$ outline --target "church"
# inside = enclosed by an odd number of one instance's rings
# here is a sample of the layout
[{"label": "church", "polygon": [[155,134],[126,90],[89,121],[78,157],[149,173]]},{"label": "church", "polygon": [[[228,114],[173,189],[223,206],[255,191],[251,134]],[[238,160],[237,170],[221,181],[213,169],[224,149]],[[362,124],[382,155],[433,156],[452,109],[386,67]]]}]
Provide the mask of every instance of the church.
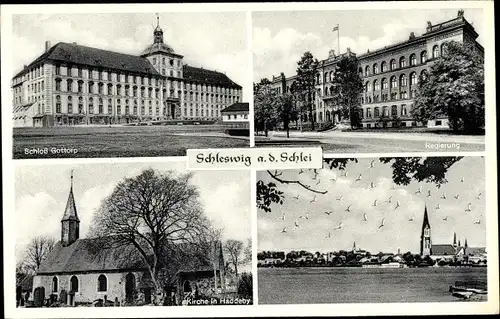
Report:
[{"label": "church", "polygon": [[428,213],[425,205],[420,242],[420,255],[423,257],[428,256],[435,261],[443,260],[444,261],[467,261],[474,258],[477,255],[481,255],[486,253],[486,249],[483,247],[468,247],[467,239],[466,238],[462,247],[460,240],[457,241],[456,233],[454,233],[452,244],[432,244],[431,229]]},{"label": "church", "polygon": [[153,32],[153,43],[136,55],[120,53],[81,45],[75,42],[71,43],[60,42],[52,46],[48,40],[45,44],[45,52],[26,66],[13,77],[11,85],[12,89],[13,121],[14,127],[41,127],[110,124],[130,124],[155,121],[208,121],[214,122],[222,119],[221,111],[234,103],[242,102],[242,87],[230,79],[225,73],[187,65],[183,60],[184,56],[175,51],[171,46],[165,43],[158,16],[157,25]]},{"label": "church", "polygon": [[[69,306],[90,305],[99,302],[110,303],[114,305],[132,305],[151,304],[155,291],[154,286],[146,264],[141,256],[132,245],[116,248],[102,248],[102,238],[80,238],[80,220],[78,216],[73,190],[73,176],[71,176],[71,185],[67,202],[61,222],[61,238],[55,245],[41,265],[33,279],[33,299],[38,307],[58,301]],[[207,296],[213,295],[222,288],[225,282],[224,261],[221,243],[215,245],[214,261],[205,256],[182,259],[182,266],[169,266],[168,273],[173,275],[169,285],[164,287],[164,292],[167,297],[168,305],[179,305],[186,294],[197,292],[202,295]],[[190,251],[189,247],[182,247],[181,250]]]}]

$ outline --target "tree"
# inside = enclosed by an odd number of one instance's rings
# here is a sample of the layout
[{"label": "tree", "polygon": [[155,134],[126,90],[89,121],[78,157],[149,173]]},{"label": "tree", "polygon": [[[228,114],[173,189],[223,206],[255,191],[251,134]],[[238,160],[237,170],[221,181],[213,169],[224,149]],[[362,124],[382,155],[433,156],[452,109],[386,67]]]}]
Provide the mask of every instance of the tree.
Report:
[{"label": "tree", "polygon": [[[451,166],[464,157],[398,157],[394,158],[390,157],[379,158],[381,163],[390,165],[393,173],[392,177],[393,181],[396,185],[407,185],[413,180],[420,182],[424,181],[428,182],[435,183],[438,188],[443,184],[447,183],[446,174]],[[282,172],[266,170],[267,174],[276,182],[270,182],[266,185],[263,180],[258,180],[256,185],[257,199],[257,207],[267,212],[272,212],[271,206],[273,203],[282,205],[285,200],[285,196],[278,186],[281,184],[294,184],[299,186],[308,191],[318,194],[327,194],[327,191],[321,191],[314,188],[297,179],[285,179],[281,176]],[[346,166],[349,162],[358,163],[356,158],[325,158],[324,161],[329,169],[334,169],[345,170]]]},{"label": "tree", "polygon": [[277,94],[271,87],[271,82],[267,78],[263,78],[259,83],[254,83],[254,128],[257,133],[261,130],[265,132],[265,136],[268,137],[268,131],[276,126],[278,119],[278,115],[276,109],[277,98],[278,98]]},{"label": "tree", "polygon": [[[99,239],[96,249],[119,248],[124,251],[129,248],[138,255],[147,268],[158,297],[164,297],[163,287],[170,285],[177,268],[196,258],[201,262],[210,263],[205,259],[212,247],[205,241],[211,228],[209,222],[206,218],[200,203],[198,189],[190,182],[192,174],[177,175],[171,171],[161,173],[148,168],[136,177],[126,178],[117,185],[110,196],[104,199],[94,217],[91,233]],[[156,304],[161,304],[161,300],[155,300]]]},{"label": "tree", "polygon": [[235,268],[235,274],[238,275],[238,266],[241,261],[241,255],[243,251],[243,242],[242,242],[238,240],[228,240],[225,244],[224,248],[229,256],[230,259]]},{"label": "tree", "polygon": [[29,272],[33,273],[37,273],[42,263],[48,255],[53,248],[55,244],[55,240],[53,238],[46,236],[37,236],[32,239],[29,243],[26,248],[24,264],[24,269]]},{"label": "tree", "polygon": [[244,255],[242,262],[245,263],[252,263],[252,242],[251,238],[248,238],[247,241],[246,245],[243,252],[243,257]]},{"label": "tree", "polygon": [[309,118],[311,122],[311,129],[314,130],[315,128],[315,116],[313,116],[313,112],[314,96],[316,80],[317,74],[318,74],[317,69],[319,63],[317,59],[315,59],[311,53],[308,51],[306,51],[298,62],[297,75],[297,91],[305,107],[309,114]]},{"label": "tree", "polygon": [[350,122],[351,128],[359,127],[361,123],[360,122],[359,111],[360,105],[359,96],[363,90],[363,83],[358,71],[358,59],[354,56],[345,56],[336,64],[335,69],[333,83],[333,93],[337,104],[341,109],[342,118],[349,118]]},{"label": "tree", "polygon": [[448,117],[450,126],[455,132],[474,133],[481,129],[485,125],[484,70],[484,62],[482,57],[479,53],[468,46],[455,41],[445,43],[444,53],[431,65],[429,76],[421,76],[415,100],[415,106],[410,113],[414,118],[425,123],[429,120],[444,116]]}]

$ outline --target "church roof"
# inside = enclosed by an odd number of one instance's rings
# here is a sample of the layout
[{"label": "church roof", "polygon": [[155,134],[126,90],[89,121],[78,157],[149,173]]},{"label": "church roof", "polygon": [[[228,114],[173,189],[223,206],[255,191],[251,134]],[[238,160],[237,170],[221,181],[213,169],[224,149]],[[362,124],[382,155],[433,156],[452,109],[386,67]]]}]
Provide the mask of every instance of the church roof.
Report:
[{"label": "church roof", "polygon": [[78,65],[83,65],[98,68],[118,70],[135,73],[161,76],[150,63],[147,59],[142,57],[89,47],[72,43],[59,42],[44,53],[16,75],[16,77],[23,73],[26,69],[43,61],[48,60],[53,60]]},{"label": "church roof", "polygon": [[67,203],[62,220],[72,220],[79,221],[77,214],[76,206],[74,198],[72,186],[71,185],[70,192],[68,198]]},{"label": "church roof", "polygon": [[224,112],[230,112],[249,111],[249,103],[235,103],[231,105],[222,110],[221,113]]},{"label": "church roof", "polygon": [[452,244],[441,244],[435,245],[433,244],[431,248],[432,250],[432,255],[455,255],[456,253],[456,251]]},{"label": "church roof", "polygon": [[183,68],[183,76],[185,81],[188,81],[200,83],[221,86],[223,87],[238,88],[238,89],[243,88],[241,86],[231,80],[228,76],[223,73],[215,71],[184,65]]}]

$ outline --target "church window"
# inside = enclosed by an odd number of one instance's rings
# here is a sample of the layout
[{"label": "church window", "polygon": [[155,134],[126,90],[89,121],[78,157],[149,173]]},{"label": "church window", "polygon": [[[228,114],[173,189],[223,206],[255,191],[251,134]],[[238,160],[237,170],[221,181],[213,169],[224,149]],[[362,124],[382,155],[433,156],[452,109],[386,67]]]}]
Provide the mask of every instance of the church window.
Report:
[{"label": "church window", "polygon": [[76,276],[72,276],[70,280],[70,292],[78,292],[79,290],[79,282],[77,277]]},{"label": "church window", "polygon": [[439,49],[438,45],[436,45],[433,47],[433,51],[432,56],[434,58],[438,58],[439,56]]},{"label": "church window", "polygon": [[52,282],[52,292],[58,292],[58,279],[57,277],[53,277]]},{"label": "church window", "polygon": [[98,292],[103,292],[107,291],[107,279],[105,275],[101,274],[98,278]]}]

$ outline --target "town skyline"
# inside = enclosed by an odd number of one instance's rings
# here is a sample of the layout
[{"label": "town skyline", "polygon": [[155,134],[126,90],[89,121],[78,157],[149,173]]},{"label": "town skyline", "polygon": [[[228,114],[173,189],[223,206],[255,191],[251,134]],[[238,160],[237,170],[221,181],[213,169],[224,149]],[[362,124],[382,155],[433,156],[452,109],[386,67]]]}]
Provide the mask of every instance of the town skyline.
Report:
[{"label": "town skyline", "polygon": [[[15,170],[16,182],[15,207],[16,217],[16,260],[21,260],[27,244],[32,237],[43,235],[53,237],[56,241],[60,240],[60,224],[69,194],[71,170],[74,170],[73,190],[80,224],[80,238],[86,238],[93,219],[94,212],[99,206],[102,199],[110,195],[117,183],[125,178],[133,177],[139,174],[142,170],[151,168],[162,172],[173,170],[177,174],[187,173],[184,162],[175,162],[154,163],[86,164],[78,164],[22,166]],[[200,197],[206,216],[213,222],[214,226],[222,230],[222,240],[232,239],[241,240],[245,245],[248,238],[251,238],[250,203],[250,175],[248,171],[198,171],[193,173],[192,184],[198,186]]]},{"label": "town skyline", "polygon": [[[287,78],[296,74],[297,63],[305,51],[309,51],[320,61],[326,59],[330,50],[334,50],[338,55],[337,31],[333,32],[333,28],[339,24],[340,53],[345,53],[348,48],[358,55],[366,53],[368,49],[372,51],[407,40],[410,32],[414,32],[417,37],[425,33],[427,20],[435,24],[455,18],[460,7],[450,9],[380,10],[359,11],[355,10],[343,11],[291,11],[269,12],[256,12],[252,13],[253,29],[254,74],[254,82],[259,82],[263,77],[272,80],[272,76],[278,76],[282,71]],[[463,8],[465,17],[473,26],[479,34],[477,41],[482,44],[485,25],[484,16],[482,9]]]},{"label": "town skyline", "polygon": [[[13,15],[12,42],[13,76],[22,69],[23,65],[27,65],[43,53],[45,46],[45,41],[50,41],[52,46],[59,42],[75,43],[95,48],[139,56],[146,47],[153,43],[153,31],[157,23],[156,13],[146,13],[48,14],[27,14]],[[173,48],[174,52],[184,56],[183,60],[184,64],[224,73],[234,81],[243,87],[243,100],[248,100],[250,92],[246,92],[245,85],[248,68],[245,12],[186,12],[172,13],[158,12],[159,23],[164,33],[164,42]],[[207,33],[209,30],[219,31]]]},{"label": "town skyline", "polygon": [[[358,163],[350,162],[347,166],[348,177],[342,176],[343,171],[326,169],[318,170],[317,180],[321,180],[318,187],[312,179],[313,174],[307,170],[298,176],[298,171],[282,171],[280,178],[287,179],[299,178],[315,189],[328,191],[326,195],[312,193],[296,185],[280,185],[280,189],[284,192],[285,200],[283,205],[273,204],[271,213],[258,210],[258,251],[279,251],[304,250],[312,252],[319,251],[351,250],[355,241],[357,248],[376,253],[380,252],[389,253],[404,252],[420,253],[420,238],[425,206],[427,206],[433,244],[452,244],[454,232],[462,242],[467,239],[469,247],[486,247],[485,221],[484,158],[465,157],[453,165],[446,174],[448,182],[439,189],[432,183],[419,183],[413,181],[407,186],[394,185],[392,181],[392,171],[389,165],[379,162],[378,158],[374,158],[374,167],[370,168],[372,159],[360,158]],[[258,174],[258,178],[266,184],[272,180],[265,174]],[[419,194],[415,194],[419,189],[419,184],[422,186]],[[361,173],[361,180],[356,181]],[[282,232],[286,226],[286,233]],[[429,190],[431,195],[427,197]]]}]

